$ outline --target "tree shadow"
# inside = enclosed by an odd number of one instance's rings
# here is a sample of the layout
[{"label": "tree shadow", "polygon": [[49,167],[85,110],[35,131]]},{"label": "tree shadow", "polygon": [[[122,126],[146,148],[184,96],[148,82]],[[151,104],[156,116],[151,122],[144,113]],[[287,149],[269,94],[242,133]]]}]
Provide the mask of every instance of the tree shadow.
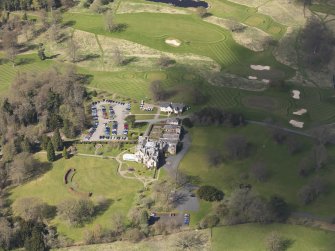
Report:
[{"label": "tree shadow", "polygon": [[129,64],[133,62],[137,62],[138,60],[138,58],[136,57],[131,57],[124,59],[122,63],[123,66],[124,64],[124,66]]},{"label": "tree shadow", "polygon": [[112,199],[105,199],[103,200],[96,205],[95,210],[95,216],[98,216],[103,214],[114,202],[114,200]]},{"label": "tree shadow", "polygon": [[34,62],[35,60],[36,59],[28,58],[23,58],[19,59],[19,61],[15,64],[18,66],[22,65],[26,65]]},{"label": "tree shadow", "polygon": [[70,20],[66,22],[62,25],[65,27],[71,27],[75,25],[76,23],[76,21],[72,20]]},{"label": "tree shadow", "polygon": [[78,60],[76,61],[79,62],[80,62],[88,60],[92,60],[100,57],[100,55],[96,54],[88,54],[83,56]]},{"label": "tree shadow", "polygon": [[56,54],[46,57],[46,59],[52,59],[56,58],[61,54],[57,53],[59,54]]},{"label": "tree shadow", "polygon": [[114,28],[113,26],[112,32],[117,32],[119,33],[124,31],[128,28],[128,24],[124,23],[118,23],[120,24],[115,24]]},{"label": "tree shadow", "polygon": [[290,239],[284,239],[282,242],[283,250],[289,250],[287,249],[291,248],[295,241]]}]

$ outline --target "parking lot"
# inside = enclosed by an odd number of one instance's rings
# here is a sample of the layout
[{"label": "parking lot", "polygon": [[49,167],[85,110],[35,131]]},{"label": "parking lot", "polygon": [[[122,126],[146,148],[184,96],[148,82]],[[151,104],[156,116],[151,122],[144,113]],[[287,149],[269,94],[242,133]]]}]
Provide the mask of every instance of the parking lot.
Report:
[{"label": "parking lot", "polygon": [[131,108],[130,104],[113,100],[102,100],[100,101],[92,102],[91,106],[92,120],[92,128],[90,128],[88,134],[84,135],[83,141],[103,141],[124,140],[128,140],[128,126],[124,120],[129,114]]}]

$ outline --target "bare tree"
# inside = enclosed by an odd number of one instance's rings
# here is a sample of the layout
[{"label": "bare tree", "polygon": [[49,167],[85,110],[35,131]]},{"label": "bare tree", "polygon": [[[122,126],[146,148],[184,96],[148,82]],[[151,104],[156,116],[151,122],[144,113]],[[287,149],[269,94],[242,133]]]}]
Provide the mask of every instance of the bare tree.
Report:
[{"label": "bare tree", "polygon": [[185,232],[187,233],[180,234],[177,240],[176,239],[175,247],[179,250],[204,250],[205,247],[208,241],[208,237],[203,234],[204,233],[194,232]]},{"label": "bare tree", "polygon": [[207,154],[207,160],[210,166],[216,167],[220,165],[223,161],[224,160],[223,155],[221,152],[216,149],[210,149]]},{"label": "bare tree", "polygon": [[286,241],[276,232],[272,232],[267,236],[266,241],[266,247],[268,251],[282,251],[286,250]]},{"label": "bare tree", "polygon": [[6,58],[11,62],[12,62],[13,67],[15,67],[15,60],[18,53],[18,34],[16,30],[11,30],[7,28],[8,29],[4,29],[2,37],[2,42],[3,48],[5,52]]},{"label": "bare tree", "polygon": [[269,172],[266,167],[265,164],[261,162],[257,162],[252,165],[250,169],[251,173],[252,176],[257,180],[261,182],[265,182],[268,178],[269,176]]},{"label": "bare tree", "polygon": [[207,14],[207,9],[204,7],[201,6],[196,8],[196,12],[199,17],[204,18]]},{"label": "bare tree", "polygon": [[315,162],[315,168],[316,170],[320,170],[326,164],[328,159],[328,155],[326,147],[323,145],[317,145],[313,147],[312,152],[313,158]]},{"label": "bare tree", "polygon": [[110,32],[112,32],[114,29],[116,24],[115,24],[114,20],[114,16],[112,11],[110,10],[109,10],[105,13],[104,17],[105,21],[105,29]]},{"label": "bare tree", "polygon": [[242,159],[246,157],[248,153],[248,143],[245,137],[241,135],[231,135],[226,139],[224,144],[229,154],[229,157],[233,159]]},{"label": "bare tree", "polygon": [[113,51],[113,59],[116,65],[121,66],[124,62],[124,56],[122,52],[119,48],[120,47],[115,47]]},{"label": "bare tree", "polygon": [[20,216],[21,217],[26,220],[41,220],[54,216],[54,214],[55,210],[54,210],[49,206],[45,203],[40,200],[39,198],[30,197],[28,198],[22,198],[15,201],[13,205],[13,209],[15,214]]},{"label": "bare tree", "polygon": [[77,61],[78,57],[78,51],[80,48],[78,44],[74,39],[72,36],[68,41],[68,49],[69,55],[71,59],[71,60],[73,63]]},{"label": "bare tree", "polygon": [[162,55],[158,60],[157,64],[158,64],[159,67],[161,67],[165,68],[175,63],[175,60],[172,59],[166,56],[164,56]]}]

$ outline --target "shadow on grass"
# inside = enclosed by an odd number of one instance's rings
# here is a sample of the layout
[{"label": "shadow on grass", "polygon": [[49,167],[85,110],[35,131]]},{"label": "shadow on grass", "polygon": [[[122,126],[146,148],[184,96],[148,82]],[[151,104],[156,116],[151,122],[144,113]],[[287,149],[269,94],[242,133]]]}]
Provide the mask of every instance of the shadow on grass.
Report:
[{"label": "shadow on grass", "polygon": [[95,216],[97,216],[101,215],[106,211],[107,211],[110,206],[114,203],[114,200],[110,199],[104,199],[99,202],[98,201],[98,205],[96,205],[95,210]]},{"label": "shadow on grass", "polygon": [[21,58],[16,64],[16,66],[20,66],[29,64],[34,62],[35,60],[36,59],[28,58]]}]

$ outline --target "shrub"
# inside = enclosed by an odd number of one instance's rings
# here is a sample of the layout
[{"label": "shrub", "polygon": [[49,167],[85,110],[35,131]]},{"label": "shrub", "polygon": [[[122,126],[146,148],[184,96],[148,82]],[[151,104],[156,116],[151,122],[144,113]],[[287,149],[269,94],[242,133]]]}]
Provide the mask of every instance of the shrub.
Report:
[{"label": "shrub", "polygon": [[204,218],[203,218],[199,224],[200,228],[211,228],[217,226],[220,221],[221,220],[217,217],[219,216],[213,215],[209,215]]},{"label": "shrub", "polygon": [[198,189],[197,193],[200,199],[202,199],[208,201],[220,201],[223,199],[224,195],[224,193],[216,188],[212,186],[203,186]]}]

